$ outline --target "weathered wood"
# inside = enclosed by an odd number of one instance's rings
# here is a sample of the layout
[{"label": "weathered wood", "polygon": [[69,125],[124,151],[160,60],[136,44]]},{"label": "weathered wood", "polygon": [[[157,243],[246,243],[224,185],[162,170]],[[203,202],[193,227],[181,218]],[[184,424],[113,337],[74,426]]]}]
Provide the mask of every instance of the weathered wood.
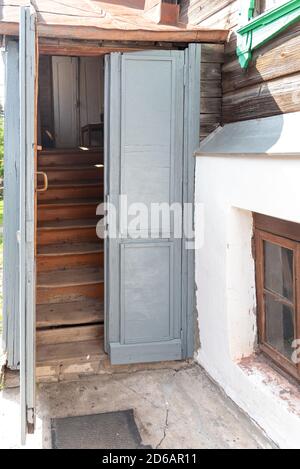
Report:
[{"label": "weathered wood", "polygon": [[53,55],[52,52],[56,55],[73,55],[78,56],[81,54],[85,56],[98,56],[103,53],[106,54],[114,52],[126,52],[138,50],[155,49],[171,49],[186,48],[186,43],[159,42],[139,41],[92,41],[68,39],[60,39],[41,37],[39,43],[40,49],[40,53]]},{"label": "weathered wood", "polygon": [[75,361],[78,363],[89,363],[93,361],[96,361],[99,367],[101,356],[103,360],[105,356],[103,349],[103,342],[100,340],[96,340],[92,341],[84,341],[76,343],[42,345],[37,347],[37,365],[52,365],[61,366],[62,364],[71,363]]},{"label": "weathered wood", "polygon": [[218,24],[220,28],[231,28],[237,24],[237,13],[238,9],[236,0],[213,0],[209,1],[203,0],[183,0],[181,6],[180,21],[196,25],[203,25],[211,27]]},{"label": "weathered wood", "polygon": [[60,270],[48,272],[43,272],[38,274],[37,279],[37,287],[51,288],[55,288],[63,286],[93,285],[104,282],[103,273],[103,269],[99,268],[73,269]]},{"label": "weathered wood", "polygon": [[220,98],[202,97],[201,102],[201,113],[204,114],[214,114],[221,115],[221,110],[222,102]]},{"label": "weathered wood", "polygon": [[202,139],[211,133],[220,125],[221,115],[219,114],[201,114],[200,117],[200,131],[201,139]]},{"label": "weathered wood", "polygon": [[[53,38],[57,38],[95,40],[146,41],[154,42],[193,43],[224,43],[228,37],[229,29],[214,29],[208,28],[194,29],[184,29],[170,28],[170,30],[166,27],[162,30],[157,31],[149,30],[128,30],[108,29],[106,30],[94,27],[80,26],[75,28],[71,26],[43,25],[39,25],[39,34],[44,37]],[[18,36],[18,25],[10,23],[0,23],[0,34]]]},{"label": "weathered wood", "polygon": [[208,81],[210,80],[202,80],[201,85],[201,97],[206,98],[219,98],[221,102],[222,100],[222,92],[221,81],[217,80],[213,81],[214,80]]},{"label": "weathered wood", "polygon": [[20,205],[19,202],[20,198],[19,194],[20,180],[20,117],[19,110],[20,106],[19,97],[19,54],[18,43],[13,40],[7,40],[5,59],[6,65],[5,98],[4,121],[4,165],[5,169],[4,174],[4,219],[3,236],[4,242],[3,265],[3,345],[7,355],[8,367],[13,368],[18,367],[20,359],[19,326],[19,267],[17,232],[19,228]]},{"label": "weathered wood", "polygon": [[235,92],[226,94],[223,99],[223,123],[251,119],[259,117],[266,117],[286,113],[296,112],[300,110],[300,73],[295,75],[290,75],[268,82],[260,84]]},{"label": "weathered wood", "polygon": [[203,63],[202,66],[201,75],[201,79],[206,80],[216,80],[221,81],[221,64],[217,63]]},{"label": "weathered wood", "polygon": [[81,301],[54,304],[38,305],[37,310],[37,328],[42,328],[58,326],[66,326],[86,324],[100,323],[104,321],[104,307],[103,302],[95,301],[85,299]]},{"label": "weathered wood", "polygon": [[254,52],[252,60],[247,70],[242,70],[236,59],[226,63],[223,69],[223,88],[225,93],[247,87],[256,84],[272,80],[289,75],[300,72],[300,25],[296,24],[292,30],[269,43],[265,46]]},{"label": "weathered wood", "polygon": [[99,324],[94,325],[90,325],[74,326],[58,328],[53,328],[44,330],[38,329],[36,337],[38,346],[42,345],[76,343],[84,341],[94,340],[98,340],[103,339],[104,335],[104,326]]},{"label": "weathered wood", "polygon": [[37,287],[37,293],[36,300],[38,305],[41,304],[57,303],[79,301],[85,298],[91,299],[102,300],[104,295],[104,285],[103,281],[98,283],[91,283],[85,284],[71,285],[51,287]]},{"label": "weathered wood", "polygon": [[225,55],[224,44],[202,44],[201,48],[202,48],[201,61],[202,65],[204,63],[224,63],[225,57]]}]

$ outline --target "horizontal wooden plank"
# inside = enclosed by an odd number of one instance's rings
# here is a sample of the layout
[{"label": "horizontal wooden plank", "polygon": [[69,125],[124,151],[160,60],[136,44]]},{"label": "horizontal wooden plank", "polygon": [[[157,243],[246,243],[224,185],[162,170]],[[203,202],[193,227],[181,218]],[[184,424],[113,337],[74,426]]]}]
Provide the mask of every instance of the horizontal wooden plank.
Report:
[{"label": "horizontal wooden plank", "polygon": [[103,251],[103,243],[100,243],[100,239],[99,242],[93,243],[66,243],[55,245],[41,246],[38,250],[38,257],[66,256],[75,254],[78,255],[92,253],[98,253]]},{"label": "horizontal wooden plank", "polygon": [[235,59],[225,64],[223,68],[223,88],[225,93],[236,90],[296,73],[300,71],[300,25],[297,24],[286,34],[270,42],[265,46],[254,52],[252,60],[247,70],[242,70],[237,60]]},{"label": "horizontal wooden plank", "polygon": [[201,53],[201,62],[204,63],[224,63],[225,57],[225,48],[224,44],[202,44]]},{"label": "horizontal wooden plank", "polygon": [[52,365],[57,366],[65,364],[78,363],[89,363],[95,361],[100,362],[101,358],[105,359],[106,356],[103,349],[103,340],[99,339],[91,341],[83,341],[75,343],[56,344],[46,345],[41,345],[37,347],[37,365]]},{"label": "horizontal wooden plank", "polygon": [[221,116],[218,114],[201,114],[200,117],[200,133],[202,137],[208,135],[216,129],[220,124],[220,120]]},{"label": "horizontal wooden plank", "polygon": [[[53,38],[96,40],[144,41],[200,43],[224,43],[228,36],[230,30],[222,29],[203,28],[199,29],[181,29],[169,27],[162,30],[139,30],[105,29],[95,27],[81,26],[76,27],[67,25],[39,24],[39,35],[43,37]],[[18,36],[19,30],[18,23],[0,22],[0,34],[7,35]]]},{"label": "horizontal wooden plank", "polygon": [[256,85],[239,91],[226,94],[223,99],[223,117],[222,119],[224,123],[271,116],[286,113],[290,113],[300,111],[300,73],[298,74],[285,77],[261,84]]},{"label": "horizontal wooden plank", "polygon": [[37,288],[53,288],[70,286],[87,285],[92,285],[104,282],[104,276],[103,269],[99,268],[87,268],[85,269],[71,269],[61,270],[46,272],[42,272],[38,274],[37,279]]},{"label": "horizontal wooden plank", "polygon": [[217,80],[203,80],[201,83],[201,97],[206,98],[218,98],[222,99],[222,92],[221,81]]},{"label": "horizontal wooden plank", "polygon": [[221,81],[222,76],[221,75],[221,64],[215,63],[203,63],[201,66],[201,80],[216,80]]},{"label": "horizontal wooden plank", "polygon": [[93,325],[71,326],[70,327],[54,328],[44,330],[38,329],[36,335],[36,339],[37,345],[60,344],[65,344],[70,342],[75,343],[84,341],[102,339],[104,336],[104,329],[103,325],[97,324]]},{"label": "horizontal wooden plank", "polygon": [[204,97],[201,100],[201,113],[204,114],[216,114],[221,115],[221,110],[222,102],[220,98],[216,98]]},{"label": "horizontal wooden plank", "polygon": [[36,314],[37,318],[37,328],[41,328],[59,326],[67,326],[85,324],[100,323],[104,321],[104,306],[102,302],[86,299],[81,301],[54,304],[38,305]]},{"label": "horizontal wooden plank", "polygon": [[220,28],[228,28],[232,27],[236,24],[237,6],[237,0],[183,0],[181,3],[180,21],[195,25],[203,25],[211,27],[214,25],[218,24]]}]

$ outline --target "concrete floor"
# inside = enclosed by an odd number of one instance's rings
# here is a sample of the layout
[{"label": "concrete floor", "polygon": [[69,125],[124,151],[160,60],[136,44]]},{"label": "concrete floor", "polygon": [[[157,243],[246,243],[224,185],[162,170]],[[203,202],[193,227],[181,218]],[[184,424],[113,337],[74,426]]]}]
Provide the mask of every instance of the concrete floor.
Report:
[{"label": "concrete floor", "polygon": [[[200,367],[193,365],[177,370],[171,369],[159,369],[90,377],[76,382],[64,382],[39,385],[37,400],[38,417],[36,434],[27,438],[27,448],[51,448],[49,425],[49,417],[60,417],[91,414],[117,410],[134,409],[135,418],[144,444],[155,448],[178,449],[198,449],[202,448],[213,449],[223,448],[244,449],[272,448],[273,446],[243,412],[238,409],[210,380]],[[0,393],[0,448],[19,448],[19,389],[8,389]]]}]

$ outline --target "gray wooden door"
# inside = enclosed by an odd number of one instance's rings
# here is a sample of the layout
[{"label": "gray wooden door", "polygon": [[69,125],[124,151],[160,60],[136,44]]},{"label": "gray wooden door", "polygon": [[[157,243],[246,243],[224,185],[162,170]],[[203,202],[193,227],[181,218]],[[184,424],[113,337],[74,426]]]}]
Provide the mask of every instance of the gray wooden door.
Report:
[{"label": "gray wooden door", "polygon": [[[184,60],[184,51],[149,51],[125,54],[113,53],[106,60],[106,193],[118,216],[116,236],[112,236],[112,209],[109,214],[110,236],[107,241],[106,294],[106,347],[113,364],[178,360],[183,358],[182,329],[182,240],[175,237],[175,225],[172,221],[168,227],[157,218],[148,226],[136,227],[134,221],[135,216],[133,204],[140,204],[149,209],[155,204],[166,204],[183,203],[183,172]],[[127,196],[128,211],[120,201],[119,195]]]},{"label": "gray wooden door", "polygon": [[24,443],[27,432],[33,433],[35,421],[35,284],[35,175],[36,153],[36,127],[35,120],[36,110],[36,71],[37,67],[36,38],[36,19],[35,15],[30,7],[21,7],[19,56],[20,67],[20,229],[19,233],[20,273],[20,388],[21,410],[21,438]]}]

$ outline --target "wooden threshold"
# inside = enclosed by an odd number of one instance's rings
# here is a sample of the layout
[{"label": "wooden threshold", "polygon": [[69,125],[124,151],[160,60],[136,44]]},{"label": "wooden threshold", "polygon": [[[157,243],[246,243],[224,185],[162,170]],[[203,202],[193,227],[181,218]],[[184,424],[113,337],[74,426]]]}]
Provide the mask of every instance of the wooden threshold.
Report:
[{"label": "wooden threshold", "polygon": [[52,366],[61,366],[65,364],[82,363],[89,363],[95,361],[98,363],[101,359],[105,359],[106,355],[104,352],[103,339],[97,339],[97,340],[73,342],[57,344],[37,345],[37,356],[36,360],[37,366],[43,365]]}]

